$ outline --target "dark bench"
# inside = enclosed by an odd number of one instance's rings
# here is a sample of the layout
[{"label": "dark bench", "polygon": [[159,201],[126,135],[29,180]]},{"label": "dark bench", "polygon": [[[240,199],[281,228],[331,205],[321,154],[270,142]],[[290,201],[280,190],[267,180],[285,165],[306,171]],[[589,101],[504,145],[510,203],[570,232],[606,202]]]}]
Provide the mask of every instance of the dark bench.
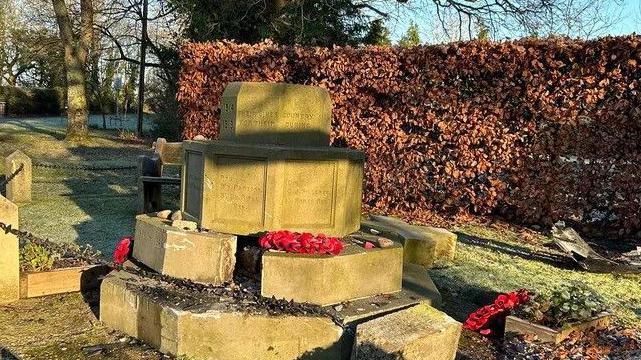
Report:
[{"label": "dark bench", "polygon": [[138,169],[138,191],[139,195],[138,212],[142,214],[162,210],[162,185],[180,185],[181,179],[178,177],[165,176],[163,171],[166,166],[182,166],[183,159],[182,154],[182,142],[168,142],[163,138],[159,138],[154,144],[154,154],[150,156],[143,155],[139,156]]}]

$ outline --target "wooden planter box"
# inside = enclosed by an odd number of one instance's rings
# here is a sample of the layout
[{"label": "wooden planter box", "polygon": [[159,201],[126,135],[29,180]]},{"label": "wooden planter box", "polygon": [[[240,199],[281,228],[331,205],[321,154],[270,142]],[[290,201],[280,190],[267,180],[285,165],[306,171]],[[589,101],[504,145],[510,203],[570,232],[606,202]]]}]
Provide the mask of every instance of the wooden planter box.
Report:
[{"label": "wooden planter box", "polygon": [[88,266],[58,269],[42,272],[22,272],[20,275],[20,298],[29,298],[57,294],[89,290],[95,288],[99,285],[101,276],[106,275],[109,271],[108,265],[90,265]]},{"label": "wooden planter box", "polygon": [[590,329],[602,329],[608,327],[611,321],[611,314],[607,313],[602,313],[585,322],[572,324],[568,325],[561,329],[554,329],[527,321],[514,316],[509,316],[506,318],[505,331],[527,335],[536,335],[539,341],[558,344],[568,337],[572,332],[576,331],[581,332]]}]

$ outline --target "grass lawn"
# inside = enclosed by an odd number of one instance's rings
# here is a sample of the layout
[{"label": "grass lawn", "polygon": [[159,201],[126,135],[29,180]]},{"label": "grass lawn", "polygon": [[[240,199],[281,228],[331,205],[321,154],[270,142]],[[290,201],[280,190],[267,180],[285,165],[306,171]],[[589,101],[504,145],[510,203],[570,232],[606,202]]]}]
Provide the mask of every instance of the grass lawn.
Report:
[{"label": "grass lawn", "polygon": [[[443,295],[445,311],[460,321],[477,308],[488,303],[497,293],[520,288],[527,288],[546,293],[568,281],[580,281],[591,287],[603,296],[616,315],[618,323],[631,327],[641,327],[641,275],[592,274],[563,267],[526,255],[531,252],[551,251],[547,244],[552,240],[540,233],[499,223],[485,224],[479,222],[456,226],[450,229],[460,234],[455,263],[431,269],[430,274]],[[34,167],[33,202],[20,205],[21,228],[40,236],[63,242],[89,243],[109,257],[119,237],[133,233],[137,195],[136,190],[135,170],[95,171]],[[149,144],[132,143],[119,139],[113,131],[93,130],[91,139],[81,144],[69,144],[64,141],[64,129],[58,121],[35,119],[0,120],[0,156],[6,156],[18,148],[29,155],[34,162],[102,167],[135,165],[138,155],[149,153]],[[14,311],[0,311],[0,324],[30,322],[29,318]],[[28,324],[23,324],[27,330],[22,334],[0,336],[0,343],[18,343],[17,348],[29,346],[19,340],[29,334]],[[39,331],[56,333],[56,322],[43,321],[37,324]],[[19,305],[32,308],[44,300],[30,300]],[[39,337],[42,341],[38,348],[50,346],[45,337]],[[108,338],[104,330],[97,330],[99,339]],[[72,296],[60,297],[71,302],[78,301]],[[0,174],[4,173],[4,165],[0,161]],[[93,336],[89,334],[68,336]]]},{"label": "grass lawn", "polygon": [[[39,236],[59,241],[89,244],[106,254],[110,254],[119,238],[133,233],[137,195],[135,169],[103,171],[68,169],[55,169],[33,166],[33,202],[20,205],[20,227]],[[65,129],[56,118],[44,119],[11,119],[0,123],[0,156],[6,156],[18,149],[29,155],[34,163],[107,168],[111,167],[136,165],[138,155],[149,153],[149,144],[132,143],[118,139],[115,131],[92,130],[92,137],[84,143],[70,144],[63,141]],[[0,173],[4,174],[4,160],[0,164]]]}]

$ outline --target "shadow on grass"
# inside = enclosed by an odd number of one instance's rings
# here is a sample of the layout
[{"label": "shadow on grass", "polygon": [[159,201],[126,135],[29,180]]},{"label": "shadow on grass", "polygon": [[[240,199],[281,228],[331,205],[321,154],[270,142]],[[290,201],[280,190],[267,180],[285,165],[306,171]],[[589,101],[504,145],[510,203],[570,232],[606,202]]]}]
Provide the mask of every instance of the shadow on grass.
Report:
[{"label": "shadow on grass", "polygon": [[57,140],[61,141],[65,139],[65,133],[63,132],[51,130],[45,126],[41,127],[35,126],[29,121],[19,120],[16,119],[11,121],[10,123],[15,126],[26,130],[33,133],[49,136]]},{"label": "shadow on grass", "polygon": [[468,245],[480,247],[500,253],[528,260],[541,262],[558,268],[567,269],[576,269],[576,265],[573,260],[567,257],[550,253],[539,252],[535,252],[528,248],[494,240],[471,235],[460,232],[456,232],[459,242]]}]

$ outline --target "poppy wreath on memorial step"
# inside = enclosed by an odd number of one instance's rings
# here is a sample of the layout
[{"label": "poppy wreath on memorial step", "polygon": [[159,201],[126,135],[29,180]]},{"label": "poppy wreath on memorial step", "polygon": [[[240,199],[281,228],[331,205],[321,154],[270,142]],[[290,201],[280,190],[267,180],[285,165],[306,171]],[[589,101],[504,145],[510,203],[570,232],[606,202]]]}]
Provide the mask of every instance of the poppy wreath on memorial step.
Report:
[{"label": "poppy wreath on memorial step", "polygon": [[528,291],[525,289],[520,289],[518,290],[498,295],[494,302],[477,310],[468,317],[463,326],[464,328],[474,332],[478,332],[483,335],[488,335],[492,333],[492,327],[500,321],[505,319],[513,309],[528,302],[530,298]]},{"label": "poppy wreath on memorial step", "polygon": [[128,259],[131,254],[133,247],[133,238],[129,236],[120,239],[113,254],[113,262],[117,265],[121,265]]},{"label": "poppy wreath on memorial step", "polygon": [[340,254],[343,249],[343,244],[339,238],[333,237],[329,237],[323,234],[314,235],[310,233],[304,233],[292,232],[285,230],[268,232],[259,238],[259,243],[262,248],[284,251],[290,253],[315,254],[325,254],[336,255]]}]

